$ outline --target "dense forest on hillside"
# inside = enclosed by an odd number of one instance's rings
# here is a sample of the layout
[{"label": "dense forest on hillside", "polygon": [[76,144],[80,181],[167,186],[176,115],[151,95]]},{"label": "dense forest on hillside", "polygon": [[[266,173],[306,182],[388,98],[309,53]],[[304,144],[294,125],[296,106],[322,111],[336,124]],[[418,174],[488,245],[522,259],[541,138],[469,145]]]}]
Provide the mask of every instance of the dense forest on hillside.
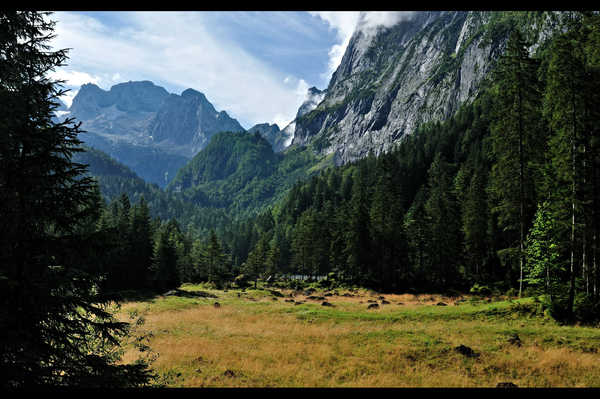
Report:
[{"label": "dense forest on hillside", "polygon": [[[598,152],[597,133],[599,101],[600,25],[596,14],[573,17],[571,29],[557,37],[533,59],[521,34],[515,29],[493,77],[476,101],[466,105],[448,121],[424,124],[394,150],[378,157],[372,155],[351,165],[328,169],[306,181],[298,183],[275,206],[257,216],[218,229],[220,245],[212,234],[210,240],[183,236],[171,228],[172,246],[181,248],[177,261],[180,281],[203,279],[225,281],[237,275],[249,279],[279,274],[327,275],[329,284],[347,284],[371,287],[382,291],[435,290],[509,291],[515,294],[539,292],[548,294],[548,307],[555,317],[565,319],[598,317],[599,276],[597,263],[598,239]],[[220,264],[219,276],[209,273],[200,249],[219,244],[227,261]]]}]

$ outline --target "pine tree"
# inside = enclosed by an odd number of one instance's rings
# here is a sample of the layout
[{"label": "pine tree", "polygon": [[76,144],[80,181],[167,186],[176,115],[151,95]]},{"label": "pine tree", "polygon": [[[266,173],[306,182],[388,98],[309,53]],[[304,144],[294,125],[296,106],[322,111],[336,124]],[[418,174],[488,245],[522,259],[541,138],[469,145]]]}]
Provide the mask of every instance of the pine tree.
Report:
[{"label": "pine tree", "polygon": [[497,204],[493,210],[499,215],[499,221],[504,229],[516,233],[515,241],[518,242],[517,256],[519,265],[519,297],[522,292],[522,283],[525,255],[524,248],[525,238],[536,204],[535,182],[539,180],[536,172],[541,160],[540,148],[544,141],[543,136],[540,131],[541,123],[541,100],[540,87],[537,77],[538,62],[530,57],[527,50],[527,44],[518,30],[514,30],[509,39],[506,51],[499,61],[494,81],[496,104],[491,129],[492,151],[495,162],[493,166],[490,183],[491,193]]},{"label": "pine tree", "polygon": [[527,267],[525,271],[525,277],[524,281],[530,285],[539,289],[548,295],[552,301],[554,295],[561,292],[560,286],[564,272],[560,258],[560,253],[556,237],[558,236],[556,231],[555,222],[551,215],[549,203],[546,202],[539,205],[532,228],[527,240]]},{"label": "pine tree", "polygon": [[578,226],[578,216],[580,212],[579,192],[581,183],[580,161],[578,151],[584,128],[585,92],[584,65],[581,59],[580,38],[577,32],[572,31],[555,39],[551,52],[547,75],[544,110],[551,129],[550,146],[552,154],[552,167],[555,171],[552,194],[553,215],[562,225],[563,229],[569,229],[568,247],[570,252],[569,258],[569,286],[566,312],[572,319],[575,294],[577,244]]},{"label": "pine tree", "polygon": [[461,262],[461,238],[459,209],[454,193],[451,175],[451,165],[444,160],[443,156],[438,153],[435,158],[429,170],[428,189],[428,198],[425,204],[425,211],[428,222],[429,234],[427,247],[431,261],[430,268],[434,279],[440,287],[447,286],[457,281],[458,266]]},{"label": "pine tree", "polygon": [[53,36],[54,23],[49,13],[1,11],[0,18],[0,217],[4,226],[0,231],[0,329],[4,332],[0,344],[0,371],[3,387],[69,386],[98,387],[134,386],[147,383],[149,376],[145,365],[117,365],[119,338],[127,333],[127,324],[114,321],[107,308],[111,299],[98,291],[101,242],[89,226],[91,220],[98,220],[99,213],[97,193],[93,179],[85,176],[86,166],[72,162],[72,155],[80,150],[79,127],[71,118],[57,124],[53,119],[58,97],[64,93],[59,83],[48,78],[47,73],[63,65],[67,58],[66,50],[51,51],[48,44]]},{"label": "pine tree", "polygon": [[213,282],[218,286],[222,285],[225,276],[227,271],[227,257],[223,250],[222,246],[219,241],[214,230],[211,230],[208,241],[203,253],[203,262],[204,266],[207,271],[208,282]]},{"label": "pine tree", "polygon": [[131,267],[135,278],[133,282],[133,287],[138,288],[143,288],[148,286],[149,282],[149,269],[152,263],[153,249],[153,242],[152,238],[153,234],[149,209],[143,195],[138,205],[133,208],[131,231],[132,261]]}]

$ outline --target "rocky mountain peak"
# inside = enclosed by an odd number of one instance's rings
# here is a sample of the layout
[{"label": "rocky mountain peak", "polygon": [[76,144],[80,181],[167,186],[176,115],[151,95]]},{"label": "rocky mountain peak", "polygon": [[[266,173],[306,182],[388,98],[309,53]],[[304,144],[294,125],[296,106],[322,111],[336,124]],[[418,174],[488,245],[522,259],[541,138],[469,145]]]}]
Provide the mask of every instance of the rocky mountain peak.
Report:
[{"label": "rocky mountain peak", "polygon": [[420,124],[435,120],[443,120],[454,114],[462,104],[475,98],[483,81],[491,71],[503,50],[510,31],[508,23],[514,23],[528,31],[528,40],[536,43],[548,37],[548,33],[556,28],[552,18],[547,17],[548,12],[526,13],[448,11],[391,13],[385,21],[366,15],[362,16],[321,101],[308,112],[304,112],[295,119],[293,145],[312,145],[313,149],[322,154],[335,153],[336,163],[347,163],[364,157],[371,151],[377,154],[390,150],[405,134],[411,134]]}]

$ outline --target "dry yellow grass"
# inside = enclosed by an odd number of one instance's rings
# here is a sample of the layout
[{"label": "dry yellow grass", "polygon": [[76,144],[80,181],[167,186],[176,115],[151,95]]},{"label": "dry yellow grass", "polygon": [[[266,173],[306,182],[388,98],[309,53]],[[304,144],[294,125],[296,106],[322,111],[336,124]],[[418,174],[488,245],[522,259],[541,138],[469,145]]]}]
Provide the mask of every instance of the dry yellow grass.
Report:
[{"label": "dry yellow grass", "polygon": [[[522,387],[581,387],[600,386],[600,331],[579,327],[561,327],[542,319],[442,317],[461,308],[452,305],[453,300],[436,296],[385,295],[385,299],[391,303],[376,310],[366,310],[367,300],[376,300],[378,296],[364,295],[352,297],[327,297],[336,307],[324,309],[318,301],[307,300],[304,295],[296,295],[295,300],[306,300],[307,304],[301,306],[259,295],[252,301],[233,292],[216,292],[222,307],[213,307],[214,299],[157,298],[154,303],[133,302],[125,304],[121,310],[122,318],[134,309],[146,319],[139,333],[151,331],[153,335],[149,345],[159,356],[152,366],[166,386],[195,387],[454,387],[496,386],[500,382],[510,381]],[[463,343],[481,354],[476,358],[469,358],[455,351],[455,347]],[[507,342],[507,331],[518,331],[523,342],[520,348]],[[122,361],[130,362],[136,359],[136,352],[130,349]],[[579,348],[587,342],[593,347],[587,353]],[[442,300],[451,306],[445,307],[431,306]],[[571,345],[558,344],[564,335]]]}]

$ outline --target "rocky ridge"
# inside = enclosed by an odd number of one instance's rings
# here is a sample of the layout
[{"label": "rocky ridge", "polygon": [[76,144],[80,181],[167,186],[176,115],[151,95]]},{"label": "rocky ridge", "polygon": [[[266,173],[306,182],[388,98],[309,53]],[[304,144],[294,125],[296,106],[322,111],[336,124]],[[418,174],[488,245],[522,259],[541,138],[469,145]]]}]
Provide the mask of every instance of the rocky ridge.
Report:
[{"label": "rocky ridge", "polygon": [[336,164],[342,164],[362,158],[372,150],[376,155],[389,150],[404,136],[412,133],[419,124],[436,120],[443,120],[454,114],[463,103],[473,100],[504,49],[512,26],[524,27],[534,51],[560,26],[561,17],[559,13],[537,12],[503,13],[497,12],[433,11],[429,12],[416,12],[392,26],[366,29],[357,29],[351,39],[339,67],[333,75],[322,101],[314,109],[295,119],[292,133],[294,145],[309,145],[318,153],[325,155],[333,153]]}]

